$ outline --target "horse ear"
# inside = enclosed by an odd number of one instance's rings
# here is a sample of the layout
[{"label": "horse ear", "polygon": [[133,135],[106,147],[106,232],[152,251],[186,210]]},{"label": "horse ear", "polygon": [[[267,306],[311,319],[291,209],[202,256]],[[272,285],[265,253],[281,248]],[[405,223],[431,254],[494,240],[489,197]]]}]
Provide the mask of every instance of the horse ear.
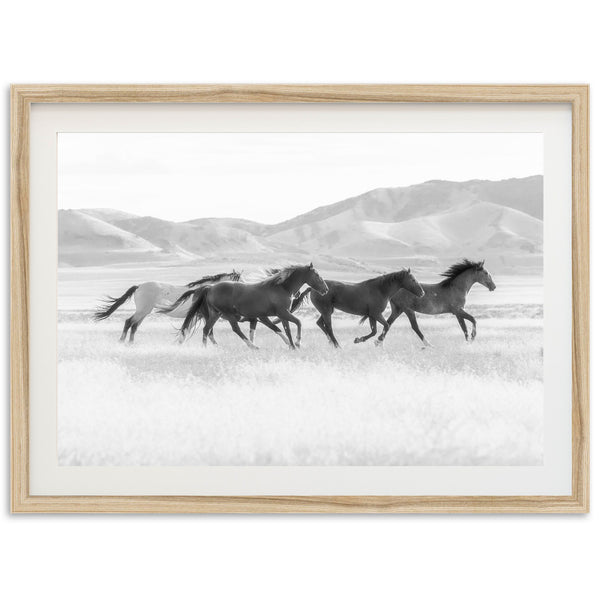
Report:
[{"label": "horse ear", "polygon": [[412,272],[411,271],[410,266],[407,270],[408,273]]},{"label": "horse ear", "polygon": [[313,263],[311,262],[309,266],[310,269],[313,269]]}]

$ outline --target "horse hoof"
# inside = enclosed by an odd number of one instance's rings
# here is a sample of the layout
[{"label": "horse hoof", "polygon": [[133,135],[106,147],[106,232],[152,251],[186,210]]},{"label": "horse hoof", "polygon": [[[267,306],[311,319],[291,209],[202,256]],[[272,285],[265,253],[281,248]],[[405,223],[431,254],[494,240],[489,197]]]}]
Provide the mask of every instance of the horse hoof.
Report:
[{"label": "horse hoof", "polygon": [[362,342],[361,338],[357,337],[354,340],[354,342],[355,344],[360,343]]},{"label": "horse hoof", "polygon": [[374,343],[376,347],[382,346],[383,344],[383,340],[376,340]]}]

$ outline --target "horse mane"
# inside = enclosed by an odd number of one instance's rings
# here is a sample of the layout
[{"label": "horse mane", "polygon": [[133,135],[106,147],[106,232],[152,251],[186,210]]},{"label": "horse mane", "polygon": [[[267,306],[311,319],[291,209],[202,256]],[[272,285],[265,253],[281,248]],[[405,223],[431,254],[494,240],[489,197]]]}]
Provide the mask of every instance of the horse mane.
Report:
[{"label": "horse mane", "polygon": [[299,269],[306,268],[306,266],[297,264],[298,265],[291,265],[281,268],[273,268],[265,269],[265,272],[268,276],[257,284],[259,285],[279,285],[285,283],[285,281]]},{"label": "horse mane", "polygon": [[466,271],[473,268],[476,270],[481,270],[484,266],[484,261],[474,261],[465,258],[447,268],[444,272],[439,275],[445,279],[441,283],[442,286],[447,286],[457,277]]},{"label": "horse mane", "polygon": [[198,286],[207,283],[218,281],[223,277],[232,274],[224,272],[218,274],[206,276],[198,280],[189,283],[185,286],[189,288]]},{"label": "horse mane", "polygon": [[384,284],[390,283],[392,281],[398,280],[404,276],[405,274],[409,272],[408,269],[401,269],[403,270],[383,274],[365,281],[365,282],[372,282],[376,281],[380,282]]}]

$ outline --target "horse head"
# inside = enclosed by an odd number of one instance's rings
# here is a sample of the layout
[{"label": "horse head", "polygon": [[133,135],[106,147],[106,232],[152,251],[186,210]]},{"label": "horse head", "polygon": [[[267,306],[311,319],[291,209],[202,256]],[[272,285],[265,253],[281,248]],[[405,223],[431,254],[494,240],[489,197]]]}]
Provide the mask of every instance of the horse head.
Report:
[{"label": "horse head", "polygon": [[487,288],[490,292],[496,290],[496,285],[493,280],[490,274],[484,266],[485,261],[481,261],[477,266],[475,270],[476,276],[475,281],[480,284]]},{"label": "horse head", "polygon": [[422,297],[425,293],[420,283],[419,283],[411,272],[410,267],[403,272],[403,280],[402,284],[405,289],[414,295],[418,297]]},{"label": "horse head", "polygon": [[322,278],[314,268],[312,263],[306,268],[306,279],[305,283],[314,290],[321,295],[325,295],[328,291],[328,286]]}]

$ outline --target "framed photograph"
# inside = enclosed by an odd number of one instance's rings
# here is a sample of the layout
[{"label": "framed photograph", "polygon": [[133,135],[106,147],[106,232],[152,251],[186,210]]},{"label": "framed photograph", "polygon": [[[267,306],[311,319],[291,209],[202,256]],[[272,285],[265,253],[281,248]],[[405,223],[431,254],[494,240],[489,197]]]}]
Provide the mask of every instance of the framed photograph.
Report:
[{"label": "framed photograph", "polygon": [[370,512],[585,512],[589,510],[589,368],[588,87],[584,85],[16,85],[12,87],[11,140],[11,372],[12,508],[13,512]]}]

